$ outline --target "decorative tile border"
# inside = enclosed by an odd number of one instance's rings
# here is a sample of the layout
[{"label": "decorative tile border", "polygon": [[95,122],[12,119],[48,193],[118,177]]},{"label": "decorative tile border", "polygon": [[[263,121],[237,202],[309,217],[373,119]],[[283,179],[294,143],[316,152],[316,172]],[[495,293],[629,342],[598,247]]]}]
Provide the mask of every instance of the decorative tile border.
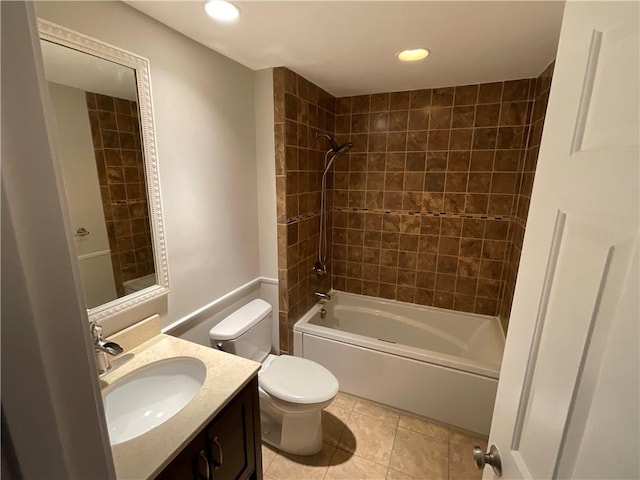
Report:
[{"label": "decorative tile border", "polygon": [[385,214],[408,215],[435,217],[460,218],[508,221],[512,219],[512,217],[504,215],[500,215],[496,216],[480,214],[459,213],[447,212],[435,212],[431,211],[423,212],[419,211],[403,210],[373,209],[350,207],[345,208],[341,207],[335,207],[331,210],[337,212],[349,212],[368,213]]},{"label": "decorative tile border", "polygon": [[[524,228],[526,224],[516,216],[500,215],[492,215],[446,212],[437,212],[429,211],[425,212],[406,210],[373,209],[352,207],[335,207],[330,210],[332,212],[347,212],[367,213],[401,215],[410,215],[431,217],[461,218],[506,221],[515,221]],[[320,216],[320,211],[316,211],[293,217],[287,219],[287,225],[293,224],[304,220]]]},{"label": "decorative tile border", "polygon": [[320,211],[316,211],[308,213],[301,215],[300,215],[293,217],[287,218],[287,225],[293,224],[301,221],[304,220],[320,216]]}]

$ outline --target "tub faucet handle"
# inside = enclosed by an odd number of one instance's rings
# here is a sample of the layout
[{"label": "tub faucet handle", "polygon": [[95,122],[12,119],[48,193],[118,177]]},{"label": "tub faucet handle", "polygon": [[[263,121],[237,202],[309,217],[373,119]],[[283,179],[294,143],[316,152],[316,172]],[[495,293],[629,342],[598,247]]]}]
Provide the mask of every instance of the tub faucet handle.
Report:
[{"label": "tub faucet handle", "polygon": [[315,291],[315,296],[322,300],[327,300],[327,301],[331,300],[331,296],[327,293],[321,292],[319,291]]}]

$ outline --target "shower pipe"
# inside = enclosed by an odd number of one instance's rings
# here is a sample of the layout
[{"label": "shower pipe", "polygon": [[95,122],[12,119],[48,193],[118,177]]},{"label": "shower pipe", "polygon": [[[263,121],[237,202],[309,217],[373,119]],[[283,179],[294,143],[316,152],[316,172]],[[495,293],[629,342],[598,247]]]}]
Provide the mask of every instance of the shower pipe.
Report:
[{"label": "shower pipe", "polygon": [[330,144],[330,149],[326,152],[324,160],[324,169],[322,177],[321,190],[320,223],[320,228],[318,246],[318,259],[313,268],[314,277],[318,279],[326,274],[327,238],[326,240],[327,230],[326,194],[326,178],[327,174],[337,158],[352,148],[353,144],[349,142],[339,146],[335,141],[334,138],[327,134],[316,133],[316,138],[322,137],[327,139]]}]

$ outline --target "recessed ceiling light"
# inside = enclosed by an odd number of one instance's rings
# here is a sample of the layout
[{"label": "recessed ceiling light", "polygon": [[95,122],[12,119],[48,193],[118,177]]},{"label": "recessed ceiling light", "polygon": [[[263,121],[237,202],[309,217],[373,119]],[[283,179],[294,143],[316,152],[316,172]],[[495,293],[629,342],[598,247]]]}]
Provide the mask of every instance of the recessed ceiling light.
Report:
[{"label": "recessed ceiling light", "polygon": [[238,19],[240,12],[239,8],[227,1],[223,0],[211,0],[205,4],[205,10],[209,16],[219,21],[226,22],[232,22]]},{"label": "recessed ceiling light", "polygon": [[420,48],[415,49],[410,49],[401,51],[397,55],[400,60],[407,62],[411,62],[420,60],[425,58],[429,55],[430,51],[426,49]]}]

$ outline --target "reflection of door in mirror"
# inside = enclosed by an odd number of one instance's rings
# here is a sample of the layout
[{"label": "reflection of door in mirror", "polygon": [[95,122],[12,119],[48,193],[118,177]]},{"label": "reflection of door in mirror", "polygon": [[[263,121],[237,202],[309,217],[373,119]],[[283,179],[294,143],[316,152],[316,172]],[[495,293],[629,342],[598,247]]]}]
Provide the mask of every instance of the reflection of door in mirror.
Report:
[{"label": "reflection of door in mirror", "polygon": [[60,159],[79,265],[87,307],[91,308],[156,284],[150,228],[143,156],[139,126],[135,74],[132,69],[48,42],[43,41],[43,55],[50,94],[57,123]]}]

